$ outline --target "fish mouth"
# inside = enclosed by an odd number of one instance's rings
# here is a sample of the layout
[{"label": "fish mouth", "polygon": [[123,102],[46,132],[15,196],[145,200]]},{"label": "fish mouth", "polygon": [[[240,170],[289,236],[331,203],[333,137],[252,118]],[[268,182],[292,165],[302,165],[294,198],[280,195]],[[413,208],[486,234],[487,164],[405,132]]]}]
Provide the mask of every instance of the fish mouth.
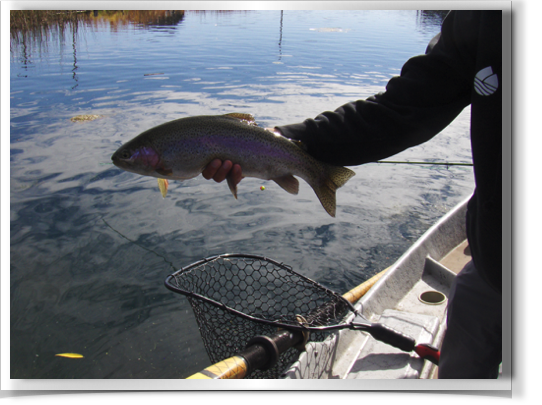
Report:
[{"label": "fish mouth", "polygon": [[129,162],[130,160],[130,156],[127,156],[125,151],[121,151],[117,150],[111,157],[112,163],[116,166],[127,171],[131,166]]},{"label": "fish mouth", "polygon": [[120,167],[122,167],[122,163],[123,161],[120,157],[118,153],[119,152],[115,152],[111,157],[112,162],[115,166]]},{"label": "fish mouth", "polygon": [[144,170],[141,170],[141,168],[137,168],[133,166],[130,162],[122,158],[116,153],[112,155],[111,159],[113,164],[117,167],[125,171],[134,173],[139,174],[143,174]]},{"label": "fish mouth", "polygon": [[126,171],[144,175],[150,175],[159,167],[160,169],[160,157],[152,147],[142,147],[134,150],[126,148],[122,148],[116,151],[111,157],[112,163],[116,166]]}]

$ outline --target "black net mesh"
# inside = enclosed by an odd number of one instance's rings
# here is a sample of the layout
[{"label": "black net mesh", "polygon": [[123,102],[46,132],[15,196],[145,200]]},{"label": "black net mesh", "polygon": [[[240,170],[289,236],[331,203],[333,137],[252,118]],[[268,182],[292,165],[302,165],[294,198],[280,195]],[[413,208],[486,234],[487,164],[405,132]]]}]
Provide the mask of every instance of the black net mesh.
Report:
[{"label": "black net mesh", "polygon": [[[279,328],[311,330],[310,341],[321,341],[327,336],[326,327],[338,325],[351,308],[350,304],[338,294],[295,272],[288,266],[263,257],[248,255],[236,255],[230,254],[205,259],[180,270],[166,279],[166,285],[169,289],[188,296],[197,320],[202,338],[212,363],[218,362],[234,355],[245,348],[248,341],[254,336],[271,334]],[[249,378],[277,378],[284,369],[296,359],[299,353],[296,349],[290,348],[280,356],[278,363],[273,367],[265,371],[257,370],[251,374]]]}]

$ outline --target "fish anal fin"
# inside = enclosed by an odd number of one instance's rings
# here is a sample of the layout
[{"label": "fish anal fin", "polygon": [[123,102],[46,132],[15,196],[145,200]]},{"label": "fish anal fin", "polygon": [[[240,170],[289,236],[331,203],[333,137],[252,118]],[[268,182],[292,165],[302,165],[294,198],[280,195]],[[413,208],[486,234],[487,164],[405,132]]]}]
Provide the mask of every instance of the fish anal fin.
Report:
[{"label": "fish anal fin", "polygon": [[292,194],[297,195],[299,191],[299,181],[292,175],[287,175],[277,178],[273,178],[272,180],[276,182],[279,186],[289,193]]},{"label": "fish anal fin", "polygon": [[158,183],[158,186],[162,196],[164,198],[166,197],[169,183],[168,180],[159,178],[157,179]]},{"label": "fish anal fin", "polygon": [[230,114],[225,114],[225,116],[237,119],[249,125],[257,126],[256,122],[253,115],[244,113],[228,113]]}]

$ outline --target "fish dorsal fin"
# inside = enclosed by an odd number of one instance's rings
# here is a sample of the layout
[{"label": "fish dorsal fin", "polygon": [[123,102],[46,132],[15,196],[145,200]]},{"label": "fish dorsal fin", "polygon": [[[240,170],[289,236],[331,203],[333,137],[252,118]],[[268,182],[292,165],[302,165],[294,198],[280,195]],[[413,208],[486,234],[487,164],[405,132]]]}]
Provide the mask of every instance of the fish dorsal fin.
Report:
[{"label": "fish dorsal fin", "polygon": [[257,126],[256,122],[253,115],[249,114],[241,113],[228,113],[230,114],[225,114],[225,116],[237,119],[249,125],[256,126]]}]

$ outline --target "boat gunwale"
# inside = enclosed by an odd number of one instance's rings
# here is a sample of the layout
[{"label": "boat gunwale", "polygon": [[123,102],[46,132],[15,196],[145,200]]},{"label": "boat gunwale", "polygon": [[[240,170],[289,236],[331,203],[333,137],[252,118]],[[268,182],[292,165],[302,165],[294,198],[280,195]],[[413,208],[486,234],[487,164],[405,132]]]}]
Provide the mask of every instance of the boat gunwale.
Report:
[{"label": "boat gunwale", "polygon": [[[467,204],[472,196],[468,196],[440,218],[418,239],[403,254],[369,290],[365,295],[356,302],[354,306],[358,312],[362,313],[364,317],[372,321],[377,321],[385,309],[393,309],[409,292],[416,283],[421,280],[424,275],[425,261],[428,256],[439,262],[451,251],[463,242],[466,238],[466,216]],[[348,348],[356,339],[356,333],[350,330],[341,330],[328,338],[334,347],[335,356],[340,352],[347,352]],[[402,294],[393,300],[389,295],[389,286],[395,284],[401,284],[401,276],[406,270],[410,276],[409,284],[402,286]],[[287,369],[283,375],[293,379],[297,375],[302,363],[306,362],[307,352],[300,354],[299,359]],[[418,378],[428,378],[434,367],[432,363],[423,367]],[[434,343],[438,344],[442,339],[445,321],[442,321],[436,334]],[[350,313],[343,322],[351,322],[356,315]],[[443,238],[449,230],[453,231],[452,239]],[[440,244],[434,241],[443,240],[445,244]],[[360,345],[359,341],[353,345]],[[443,315],[445,319],[445,309]],[[326,374],[325,370],[320,370]]]},{"label": "boat gunwale", "polygon": [[[377,301],[381,301],[383,291],[388,289],[384,285],[391,284],[398,284],[397,278],[405,275],[405,269],[409,271],[410,277],[401,277],[402,282],[402,293],[396,301],[400,300],[422,276],[426,257],[430,256],[434,260],[439,261],[458,245],[466,239],[466,216],[467,204],[471,197],[470,195],[444,215],[434,224],[418,239],[400,257],[362,298],[354,305],[357,310],[363,310],[364,315],[368,318],[379,315],[386,309],[396,307],[390,302],[391,298],[388,293],[385,301],[389,304],[374,305]],[[454,239],[446,239],[446,243],[438,246],[437,240],[444,240],[440,237],[450,229],[455,229]],[[416,277],[412,277],[412,273],[417,273]],[[404,284],[405,280],[410,282]]]}]

